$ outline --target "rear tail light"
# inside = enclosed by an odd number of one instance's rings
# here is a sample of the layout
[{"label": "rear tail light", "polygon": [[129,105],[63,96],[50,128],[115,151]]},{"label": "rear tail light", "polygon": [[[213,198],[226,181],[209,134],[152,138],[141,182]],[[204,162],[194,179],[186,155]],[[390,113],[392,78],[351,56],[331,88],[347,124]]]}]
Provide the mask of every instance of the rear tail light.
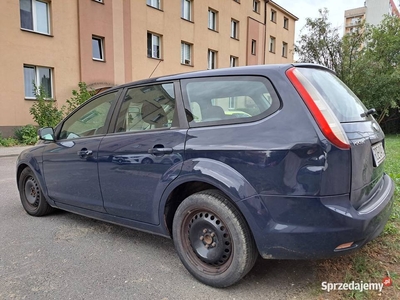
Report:
[{"label": "rear tail light", "polygon": [[339,121],[336,117],[331,109],[322,96],[303,74],[297,69],[294,67],[286,71],[287,76],[298,92],[307,106],[325,137],[333,144],[338,147],[344,149],[349,149],[350,145],[346,135]]}]

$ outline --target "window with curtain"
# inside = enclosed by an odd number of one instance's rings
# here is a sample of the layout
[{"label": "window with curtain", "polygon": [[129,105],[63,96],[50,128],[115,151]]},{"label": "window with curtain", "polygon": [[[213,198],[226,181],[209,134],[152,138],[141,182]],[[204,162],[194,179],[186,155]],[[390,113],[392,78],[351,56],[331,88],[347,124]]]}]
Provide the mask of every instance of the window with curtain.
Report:
[{"label": "window with curtain", "polygon": [[53,96],[52,68],[34,66],[24,65],[24,82],[25,98],[35,98],[35,93],[34,86],[36,85],[37,88],[42,87],[46,98],[52,98]]},{"label": "window with curtain", "polygon": [[192,65],[191,55],[192,45],[184,42],[181,42],[181,63],[187,65]]},{"label": "window with curtain", "polygon": [[50,29],[49,3],[47,2],[35,0],[20,0],[20,24],[22,29],[32,30],[33,31],[46,34],[50,34]]}]

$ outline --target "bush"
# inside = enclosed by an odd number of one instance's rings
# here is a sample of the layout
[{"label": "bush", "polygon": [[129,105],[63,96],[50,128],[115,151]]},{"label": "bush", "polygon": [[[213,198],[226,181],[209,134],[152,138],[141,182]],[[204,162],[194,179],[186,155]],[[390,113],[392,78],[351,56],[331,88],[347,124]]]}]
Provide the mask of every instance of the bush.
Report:
[{"label": "bush", "polygon": [[16,139],[12,138],[2,138],[1,133],[0,134],[0,146],[9,147],[13,146],[18,145],[18,141]]},{"label": "bush", "polygon": [[88,88],[85,82],[79,82],[78,84],[79,90],[73,90],[72,93],[72,97],[66,101],[67,105],[68,106],[64,107],[66,115],[73,111],[74,109],[86,101],[92,96],[96,93],[94,91]]},{"label": "bush", "polygon": [[62,120],[63,114],[63,109],[59,110],[56,105],[56,102],[52,99],[48,99],[43,87],[34,85],[34,91],[36,99],[35,103],[34,103],[30,109],[30,113],[32,116],[34,121],[41,127],[54,127]]},{"label": "bush", "polygon": [[25,126],[20,128],[15,131],[15,135],[19,142],[23,144],[30,145],[32,145],[36,143],[38,139],[37,134],[37,129],[35,126],[31,125],[27,125]]}]

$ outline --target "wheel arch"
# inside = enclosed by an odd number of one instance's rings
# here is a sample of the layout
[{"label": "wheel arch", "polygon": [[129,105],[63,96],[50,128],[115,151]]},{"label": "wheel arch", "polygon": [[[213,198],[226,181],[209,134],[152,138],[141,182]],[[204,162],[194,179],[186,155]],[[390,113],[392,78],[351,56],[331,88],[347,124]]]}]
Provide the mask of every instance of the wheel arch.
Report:
[{"label": "wheel arch", "polygon": [[[247,217],[236,203],[242,200],[257,195],[256,190],[241,174],[231,167],[219,161],[208,159],[197,159],[195,160],[185,161],[180,175],[167,188],[164,192],[160,206],[160,220],[163,220],[163,225],[167,233],[172,237],[172,224],[175,213],[180,203],[189,196],[195,193],[211,189],[219,190],[238,210],[242,215],[247,223]],[[252,228],[247,224],[250,229]]]}]

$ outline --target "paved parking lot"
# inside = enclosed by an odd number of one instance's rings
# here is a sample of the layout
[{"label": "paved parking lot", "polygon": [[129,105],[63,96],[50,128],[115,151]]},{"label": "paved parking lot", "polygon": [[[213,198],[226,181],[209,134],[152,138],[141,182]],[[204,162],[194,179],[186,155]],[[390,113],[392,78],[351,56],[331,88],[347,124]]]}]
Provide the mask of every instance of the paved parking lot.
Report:
[{"label": "paved parking lot", "polygon": [[259,259],[255,267],[238,285],[225,289],[217,289],[206,286],[193,279],[180,262],[176,254],[171,240],[64,212],[58,212],[47,217],[37,218],[27,215],[21,206],[15,181],[15,165],[16,157],[0,157],[0,299],[227,299],[297,299],[308,298],[302,292],[307,285],[315,281],[311,261],[268,261]]}]

